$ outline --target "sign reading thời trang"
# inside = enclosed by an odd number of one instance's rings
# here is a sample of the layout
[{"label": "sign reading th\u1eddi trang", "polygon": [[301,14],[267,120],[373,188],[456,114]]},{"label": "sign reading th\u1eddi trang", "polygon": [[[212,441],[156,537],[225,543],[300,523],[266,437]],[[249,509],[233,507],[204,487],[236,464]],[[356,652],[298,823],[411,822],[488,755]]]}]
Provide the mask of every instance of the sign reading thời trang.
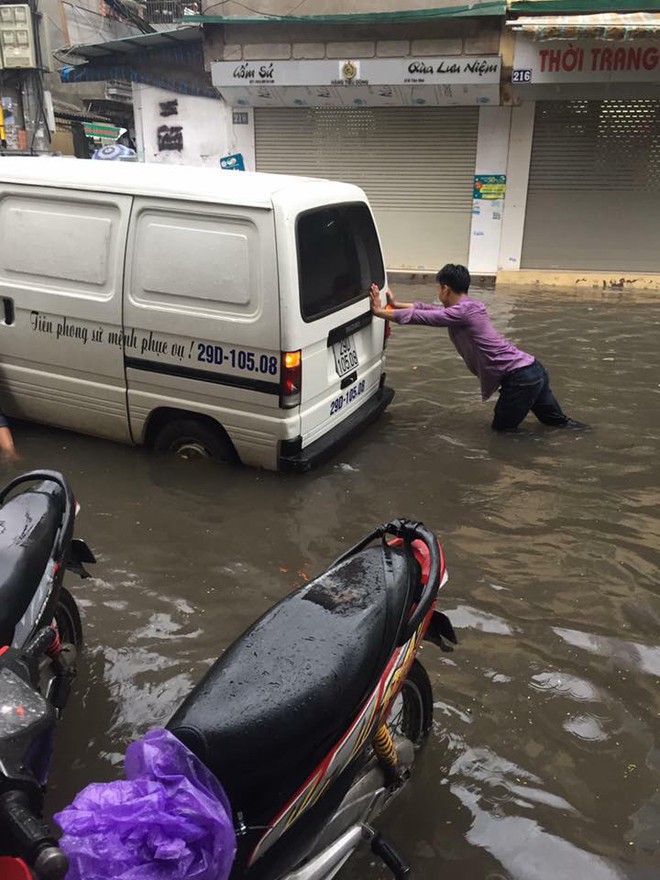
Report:
[{"label": "sign reading th\u1eddi trang", "polygon": [[660,82],[660,43],[648,41],[610,42],[593,40],[542,42],[535,42],[524,36],[517,36],[512,81],[516,83],[534,84],[555,83],[636,82]]}]

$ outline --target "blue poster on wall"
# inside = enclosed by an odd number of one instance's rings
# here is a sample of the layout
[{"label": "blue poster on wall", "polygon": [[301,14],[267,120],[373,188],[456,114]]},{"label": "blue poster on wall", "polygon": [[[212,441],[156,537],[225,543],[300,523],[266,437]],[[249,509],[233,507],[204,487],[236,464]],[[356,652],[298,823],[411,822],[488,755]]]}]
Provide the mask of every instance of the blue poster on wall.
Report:
[{"label": "blue poster on wall", "polygon": [[245,171],[244,159],[242,153],[237,153],[226,156],[220,159],[220,167],[224,170]]},{"label": "blue poster on wall", "polygon": [[506,175],[499,174],[497,175],[475,175],[474,181],[473,200],[499,200],[504,199],[506,190]]}]

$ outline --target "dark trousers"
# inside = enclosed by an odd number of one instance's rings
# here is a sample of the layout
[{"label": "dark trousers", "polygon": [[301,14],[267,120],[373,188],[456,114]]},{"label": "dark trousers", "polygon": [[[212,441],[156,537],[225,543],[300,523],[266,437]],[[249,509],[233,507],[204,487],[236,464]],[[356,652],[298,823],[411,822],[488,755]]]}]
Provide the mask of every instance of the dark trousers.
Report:
[{"label": "dark trousers", "polygon": [[568,419],[550,389],[548,373],[540,362],[535,360],[531,365],[505,374],[501,382],[499,398],[495,407],[492,428],[497,431],[508,431],[515,430],[530,411],[544,424],[560,427],[566,425]]}]

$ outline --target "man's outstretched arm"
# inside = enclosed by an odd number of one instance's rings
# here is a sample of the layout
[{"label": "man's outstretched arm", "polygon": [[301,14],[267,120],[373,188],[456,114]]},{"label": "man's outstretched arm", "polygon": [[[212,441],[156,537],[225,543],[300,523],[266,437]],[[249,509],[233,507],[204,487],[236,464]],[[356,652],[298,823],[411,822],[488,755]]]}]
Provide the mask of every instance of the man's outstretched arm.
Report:
[{"label": "man's outstretched arm", "polygon": [[[401,303],[396,300],[391,290],[388,288],[386,291],[387,304],[394,309],[405,309],[414,307],[415,303]],[[371,293],[375,292],[378,296],[380,293],[380,288],[375,284],[371,284]]]},{"label": "man's outstretched arm", "polygon": [[[380,291],[377,285],[373,284],[370,291],[371,310],[373,315],[382,319],[392,321],[396,321],[395,315],[397,306],[390,309],[384,308],[381,306]],[[388,297],[388,304],[389,302],[389,295]]]}]

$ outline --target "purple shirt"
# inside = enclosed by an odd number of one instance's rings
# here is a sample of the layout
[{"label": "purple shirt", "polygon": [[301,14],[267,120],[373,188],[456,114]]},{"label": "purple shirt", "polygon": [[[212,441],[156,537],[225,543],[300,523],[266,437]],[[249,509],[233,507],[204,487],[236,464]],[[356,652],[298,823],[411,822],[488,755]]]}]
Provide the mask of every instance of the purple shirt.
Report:
[{"label": "purple shirt", "polygon": [[485,305],[481,302],[464,297],[457,304],[446,308],[439,305],[416,302],[413,308],[397,310],[392,314],[396,323],[443,327],[447,327],[450,338],[471,372],[479,378],[483,401],[487,400],[499,387],[503,376],[507,373],[531,365],[534,360],[533,356],[519,350],[492,327]]}]

